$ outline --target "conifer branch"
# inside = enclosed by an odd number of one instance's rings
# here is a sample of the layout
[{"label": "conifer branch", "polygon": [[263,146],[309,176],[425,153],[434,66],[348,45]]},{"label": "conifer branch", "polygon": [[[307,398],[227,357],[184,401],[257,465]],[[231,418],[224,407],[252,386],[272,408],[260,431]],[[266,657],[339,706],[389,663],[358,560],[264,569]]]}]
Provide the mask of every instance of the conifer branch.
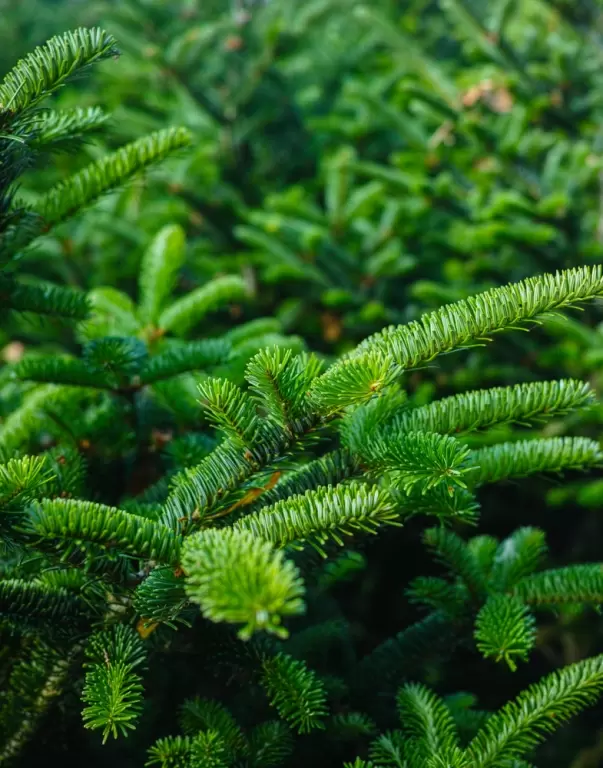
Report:
[{"label": "conifer branch", "polygon": [[185,262],[186,254],[186,233],[179,225],[169,225],[162,228],[153,239],[143,256],[139,274],[139,313],[144,322],[155,323],[163,306],[176,284],[178,272]]},{"label": "conifer branch", "polygon": [[470,475],[470,482],[475,486],[496,482],[515,477],[519,477],[548,472],[557,473],[573,470],[584,470],[588,468],[602,466],[603,456],[599,443],[587,438],[569,438],[547,438],[511,443],[501,443],[474,451],[471,455],[471,463],[478,469]]},{"label": "conifer branch", "polygon": [[523,692],[513,701],[504,706],[498,713],[489,718],[484,727],[472,741],[466,751],[471,765],[477,768],[493,768],[505,760],[520,759],[543,741],[546,735],[553,732],[571,717],[595,702],[603,689],[603,657],[597,656],[568,666],[549,675]]},{"label": "conifer branch", "polygon": [[238,442],[242,446],[253,445],[258,437],[260,422],[257,412],[256,405],[249,395],[231,382],[225,379],[210,378],[200,383],[199,388],[201,396],[201,402],[214,426],[223,432],[228,439]]},{"label": "conifer branch", "polygon": [[547,552],[547,548],[544,531],[531,527],[520,527],[499,545],[494,555],[491,573],[491,580],[498,590],[503,591],[514,589],[517,583],[530,576],[542,563]]},{"label": "conifer branch", "polygon": [[140,372],[141,384],[149,384],[184,373],[218,365],[227,362],[233,353],[230,344],[223,339],[209,339],[201,341],[190,342],[182,346],[171,347],[150,358],[142,368]]},{"label": "conifer branch", "polygon": [[115,508],[87,501],[63,499],[46,499],[33,505],[25,530],[44,548],[57,551],[63,561],[73,556],[81,557],[89,566],[100,554],[132,555],[170,564],[179,562],[180,540],[170,529],[157,522],[145,519]]},{"label": "conifer branch", "polygon": [[397,706],[402,722],[404,730],[413,742],[413,751],[417,756],[426,761],[438,756],[441,752],[458,746],[458,739],[455,726],[450,712],[443,702],[428,689],[421,685],[413,684],[406,684],[397,694]]},{"label": "conifer branch", "polygon": [[34,107],[43,99],[64,84],[68,78],[95,62],[119,55],[113,36],[99,28],[80,28],[52,38],[17,63],[0,84],[0,110],[16,115]]},{"label": "conifer branch", "polygon": [[161,313],[158,319],[158,326],[165,331],[170,332],[183,336],[210,312],[214,311],[228,304],[243,300],[248,296],[248,287],[241,277],[233,275],[217,277],[183,297],[175,301]]},{"label": "conifer branch", "polygon": [[133,603],[135,611],[148,623],[163,622],[173,627],[178,621],[186,622],[182,617],[183,611],[189,602],[185,590],[184,579],[176,573],[174,567],[157,567],[149,575],[137,588],[134,594]]},{"label": "conifer branch", "polygon": [[322,364],[316,357],[303,354],[294,356],[291,349],[281,349],[277,348],[267,349],[261,351],[251,359],[246,368],[246,378],[252,391],[271,419],[280,426],[287,429],[292,433],[301,431],[300,421],[307,417],[308,406],[307,391],[312,382],[320,372]]},{"label": "conifer branch", "polygon": [[331,539],[341,546],[345,543],[342,536],[358,531],[374,533],[380,524],[396,525],[398,514],[387,493],[376,488],[361,484],[354,484],[349,486],[323,487],[278,502],[257,512],[242,518],[234,524],[234,529],[248,531],[255,537],[269,541],[279,548],[303,542],[311,544],[319,552],[324,555],[323,545]]},{"label": "conifer branch", "polygon": [[280,720],[271,720],[256,726],[251,732],[249,739],[249,748],[254,760],[254,766],[266,766],[266,768],[278,768],[293,754],[294,744],[291,732],[285,723]]},{"label": "conifer branch", "polygon": [[37,211],[44,221],[45,227],[49,229],[70,217],[77,211],[99,198],[103,194],[122,184],[138,172],[162,160],[170,154],[190,143],[190,134],[184,128],[171,128],[160,131],[137,140],[113,153],[102,158],[65,181],[60,183],[43,196],[37,207]]},{"label": "conifer branch", "polygon": [[32,134],[28,142],[30,147],[44,151],[55,151],[60,150],[72,152],[82,144],[86,137],[99,131],[109,121],[109,116],[100,107],[77,107],[69,110],[42,112],[34,117],[29,128]]},{"label": "conifer branch", "polygon": [[589,603],[598,604],[603,602],[603,565],[598,564],[580,564],[541,572],[525,576],[516,582],[513,587],[513,594],[528,604],[538,606],[552,606],[570,603]]},{"label": "conifer branch", "polygon": [[534,648],[536,635],[534,618],[519,598],[502,595],[493,595],[486,602],[478,614],[476,621],[475,637],[478,649],[487,658],[493,657],[497,662],[504,660],[513,672],[517,668],[516,660],[526,661],[529,653]]},{"label": "conifer branch", "polygon": [[[318,408],[325,412],[342,409],[345,405],[368,400],[404,371],[424,365],[439,355],[487,341],[492,334],[509,329],[525,327],[527,323],[537,321],[548,313],[576,306],[603,294],[603,266],[577,268],[527,279],[521,282],[500,287],[440,308],[405,326],[391,326],[365,340],[351,353],[332,366],[312,387],[312,396]],[[364,377],[365,388],[358,386],[359,376]]]},{"label": "conifer branch", "polygon": [[223,744],[228,760],[234,760],[238,754],[244,752],[247,747],[245,737],[239,725],[226,707],[216,701],[195,697],[184,702],[180,712],[180,721],[183,732],[189,736],[193,736],[201,731],[213,731],[217,733]]},{"label": "conifer branch", "polygon": [[51,414],[61,410],[69,405],[80,404],[91,397],[91,390],[49,384],[36,388],[25,396],[22,405],[11,413],[4,423],[0,432],[0,449],[7,452],[15,450],[23,446],[42,428],[48,428],[52,425]]},{"label": "conifer branch", "polygon": [[187,736],[178,736],[174,737],[167,737],[158,739],[148,752],[148,757],[145,767],[156,766],[160,768],[173,768],[180,765],[186,765],[190,764],[191,743],[191,737]]},{"label": "conifer branch", "polygon": [[88,300],[90,304],[90,315],[78,328],[79,334],[83,341],[88,341],[98,338],[120,336],[137,336],[141,329],[141,325],[137,316],[137,309],[132,300],[125,294],[114,288],[105,286],[92,289],[88,294]]},{"label": "conifer branch", "polygon": [[2,728],[6,739],[0,748],[0,763],[14,759],[28,742],[42,717],[56,698],[60,695],[66,682],[72,660],[81,648],[76,644],[66,656],[62,656],[44,643],[38,641],[31,649],[27,647],[26,654],[16,664],[12,671],[7,685],[4,691],[4,698],[0,711],[0,720],[6,728]]},{"label": "conifer branch", "polygon": [[218,530],[211,529],[186,538],[182,558],[182,566],[186,574],[186,590],[190,599],[200,605],[204,616],[214,622],[226,622],[244,625],[239,632],[240,637],[247,640],[255,631],[264,630],[282,637],[287,637],[287,630],[280,625],[282,617],[298,614],[304,610],[302,583],[292,562],[285,560],[282,552],[275,550],[269,542],[255,538],[250,532],[230,529]]},{"label": "conifer branch", "polygon": [[408,493],[416,488],[425,494],[441,485],[447,486],[451,494],[456,487],[463,489],[467,487],[465,480],[467,473],[470,483],[473,477],[473,469],[469,464],[470,450],[452,436],[421,432],[408,432],[400,436],[384,434],[379,438],[368,441],[361,456],[368,465],[371,471],[379,473],[388,472],[395,486]]},{"label": "conifer branch", "polygon": [[15,365],[14,369],[17,376],[23,380],[28,381],[43,382],[74,387],[80,387],[106,389],[111,389],[115,384],[109,373],[92,369],[81,360],[74,358],[50,356],[36,356],[25,358]]},{"label": "conifer branch", "polygon": [[10,631],[18,633],[25,632],[28,628],[35,631],[40,629],[51,634],[55,631],[68,631],[69,628],[81,627],[90,619],[90,612],[83,600],[60,589],[53,589],[40,583],[18,579],[0,579],[0,612],[2,625]]},{"label": "conifer branch", "polygon": [[283,477],[274,488],[264,493],[260,498],[260,503],[262,507],[273,505],[294,495],[298,495],[325,486],[334,486],[361,473],[360,460],[345,450],[336,450],[312,461],[293,472]]},{"label": "conifer branch", "polygon": [[46,457],[42,456],[27,456],[11,459],[5,464],[0,464],[0,507],[3,513],[9,510],[19,509],[25,502],[33,499],[42,489],[46,487],[52,476]]},{"label": "conifer branch", "polygon": [[84,664],[88,669],[82,694],[83,701],[87,704],[82,713],[85,728],[94,729],[103,728],[103,744],[111,733],[115,739],[120,735],[127,735],[128,730],[134,729],[142,710],[142,699],[143,689],[140,676],[135,670],[139,667],[144,667],[146,663],[146,656],[141,640],[134,630],[123,625],[118,625],[109,630],[95,633],[90,639],[85,650],[88,661]]},{"label": "conifer branch", "polygon": [[235,489],[258,469],[251,456],[246,456],[239,443],[225,440],[195,467],[186,469],[173,478],[168,498],[160,521],[178,531],[185,521],[194,520],[202,521],[203,517],[207,515],[212,507],[227,491]]},{"label": "conifer branch", "polygon": [[83,320],[89,315],[89,304],[86,295],[76,290],[51,285],[35,284],[28,284],[0,274],[0,298],[3,310],[11,310],[19,312],[33,312],[37,314],[76,320]]},{"label": "conifer branch", "polygon": [[475,598],[485,597],[487,589],[486,584],[486,575],[481,567],[478,559],[475,554],[459,536],[451,531],[442,528],[431,528],[425,531],[423,539],[425,543],[433,552],[437,560],[448,570],[450,574],[461,579],[471,594]]},{"label": "conifer branch", "polygon": [[327,713],[325,690],[316,675],[306,667],[304,663],[284,654],[280,654],[264,661],[262,668],[262,683],[272,703],[282,717],[300,733],[306,733],[312,730],[325,728],[324,719]]},{"label": "conifer branch", "polygon": [[411,431],[422,431],[449,434],[473,431],[511,422],[517,424],[524,425],[567,414],[572,410],[590,405],[596,400],[590,384],[570,379],[559,381],[537,382],[464,393],[440,400],[419,408],[408,409],[395,420],[391,427],[402,434]]}]

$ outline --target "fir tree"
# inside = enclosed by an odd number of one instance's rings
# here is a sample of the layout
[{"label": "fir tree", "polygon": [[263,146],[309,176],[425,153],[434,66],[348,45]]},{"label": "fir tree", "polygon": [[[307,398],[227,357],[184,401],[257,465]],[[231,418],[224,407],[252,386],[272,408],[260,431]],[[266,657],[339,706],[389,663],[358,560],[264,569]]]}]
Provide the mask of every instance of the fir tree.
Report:
[{"label": "fir tree", "polygon": [[[554,316],[603,297],[602,267],[568,268],[477,293],[408,321],[383,328],[332,361],[308,352],[302,339],[286,335],[279,321],[260,317],[220,334],[211,322],[213,313],[252,298],[249,282],[238,275],[215,274],[186,291],[179,281],[196,254],[182,225],[159,226],[137,265],[136,287],[123,290],[105,280],[80,293],[62,286],[31,285],[18,270],[35,239],[146,167],[189,142],[187,131],[170,128],[127,144],[62,181],[31,206],[15,196],[15,182],[46,150],[72,146],[105,125],[105,115],[95,108],[45,112],[38,105],[78,70],[117,53],[110,34],[81,28],[51,41],[18,64],[0,85],[2,204],[0,211],[5,309],[63,319],[72,330],[66,347],[32,349],[1,369],[0,483],[2,556],[0,583],[3,691],[0,700],[0,759],[27,762],[34,741],[54,715],[74,734],[85,727],[105,758],[114,742],[146,750],[146,765],[165,767],[306,765],[310,759],[328,765],[480,768],[529,765],[533,752],[557,727],[597,700],[603,683],[601,656],[592,652],[534,682],[493,713],[462,690],[440,697],[461,650],[483,669],[525,669],[551,610],[577,613],[600,603],[603,594],[600,563],[546,563],[545,531],[527,524],[501,538],[476,531],[489,485],[600,468],[603,456],[598,440],[558,432],[561,417],[577,419],[596,410],[596,393],[588,382],[569,377],[458,391],[424,403],[410,384],[413,375],[447,354],[482,348],[497,333],[558,325]],[[371,649],[363,648],[333,594],[366,568],[370,539],[399,546],[419,526],[440,574],[416,576],[405,596],[428,613]],[[383,189],[374,182],[351,192],[346,171],[357,161],[346,152],[329,161],[324,200],[329,237],[355,225]],[[517,52],[506,43],[502,16],[493,42],[469,3],[453,2],[446,7],[484,57],[517,70]],[[414,76],[437,92],[436,110],[454,106],[458,89],[411,47]],[[354,23],[371,18],[380,45],[409,44],[386,19],[361,6]],[[238,10],[259,26],[280,17],[283,8],[254,3]],[[236,236],[287,260],[286,250],[248,227]],[[308,9],[307,26],[326,19],[342,22],[329,3]],[[397,183],[374,159],[354,171]],[[321,284],[320,268],[295,261],[298,276]],[[248,120],[259,94],[242,93],[237,104]],[[258,135],[236,143],[236,152],[261,151]],[[160,674],[183,661],[176,691]],[[213,119],[233,131],[239,122],[219,109]],[[378,237],[368,249],[390,264]],[[563,117],[546,106],[547,121]],[[399,215],[387,208],[382,225]]]}]

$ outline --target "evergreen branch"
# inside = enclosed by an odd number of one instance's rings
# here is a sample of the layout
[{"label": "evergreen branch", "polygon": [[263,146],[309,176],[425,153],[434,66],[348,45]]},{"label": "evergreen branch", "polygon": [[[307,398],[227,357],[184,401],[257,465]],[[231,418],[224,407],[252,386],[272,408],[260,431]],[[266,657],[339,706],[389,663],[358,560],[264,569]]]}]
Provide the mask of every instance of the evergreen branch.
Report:
[{"label": "evergreen branch", "polygon": [[91,315],[79,328],[79,335],[85,341],[108,336],[112,337],[119,336],[137,336],[140,330],[140,323],[137,317],[137,310],[132,300],[125,294],[115,288],[104,286],[92,290],[87,294],[91,309]]},{"label": "evergreen branch", "polygon": [[407,764],[405,757],[406,747],[408,743],[404,734],[400,731],[392,731],[379,735],[371,744],[369,750],[369,755],[370,759],[375,765],[382,766],[392,766],[395,768],[406,768]]},{"label": "evergreen branch", "polygon": [[86,603],[77,596],[70,594],[65,589],[54,589],[40,583],[18,579],[0,579],[0,613],[3,625],[11,631],[20,633],[29,628],[34,630],[39,629],[52,633],[85,624],[90,613]]},{"label": "evergreen branch", "polygon": [[261,495],[261,507],[272,505],[293,495],[300,495],[307,491],[315,490],[322,486],[333,486],[360,473],[360,461],[344,449],[332,452],[312,461],[282,478],[274,488]]},{"label": "evergreen branch", "polygon": [[328,728],[333,737],[342,741],[353,740],[360,738],[374,736],[378,729],[376,723],[368,716],[360,712],[348,712],[332,716],[328,724]]},{"label": "evergreen branch", "polygon": [[341,412],[346,406],[357,405],[369,402],[373,397],[394,383],[401,373],[401,369],[393,364],[392,357],[378,350],[370,350],[361,357],[341,358],[314,382],[310,390],[310,396],[317,409],[326,416]]},{"label": "evergreen branch", "polygon": [[474,598],[484,597],[486,593],[486,575],[483,571],[476,556],[462,539],[454,533],[444,528],[428,528],[423,535],[426,546],[433,552],[435,557],[449,572],[452,576],[460,578]]},{"label": "evergreen branch", "polygon": [[129,627],[122,624],[117,624],[107,630],[102,630],[93,634],[89,639],[85,651],[89,666],[96,664],[106,664],[108,657],[110,663],[114,661],[122,662],[134,668],[139,667],[145,668],[147,659],[145,649],[141,639],[135,631]]},{"label": "evergreen branch", "polygon": [[105,125],[110,117],[99,107],[76,108],[63,111],[47,111],[37,115],[28,127],[32,134],[28,142],[30,147],[47,151],[65,150],[72,151],[81,144],[85,137],[96,132]]},{"label": "evergreen branch", "polygon": [[471,523],[475,522],[480,507],[474,495],[467,489],[441,484],[424,493],[420,485],[416,485],[408,492],[400,492],[393,488],[389,489],[402,519],[418,515],[424,515],[445,520],[455,519]]},{"label": "evergreen branch", "polygon": [[58,445],[45,452],[44,456],[51,475],[44,486],[43,494],[38,494],[38,499],[42,495],[50,498],[60,496],[64,498],[80,497],[84,495],[87,466],[85,459],[78,451],[77,447],[73,445]]},{"label": "evergreen branch", "polygon": [[74,358],[50,356],[34,356],[26,357],[14,366],[15,373],[21,380],[41,382],[78,387],[110,389],[115,385],[113,380],[107,373],[92,369],[81,360]]},{"label": "evergreen branch", "polygon": [[546,571],[526,576],[514,584],[512,593],[527,604],[550,606],[572,603],[591,603],[598,604],[603,602],[603,566],[599,564],[580,564]]},{"label": "evergreen branch", "polygon": [[403,728],[413,742],[413,752],[425,762],[436,756],[441,752],[458,746],[458,739],[452,715],[442,700],[422,685],[414,684],[406,684],[397,694],[397,705]]},{"label": "evergreen branch", "polygon": [[299,421],[305,417],[308,408],[307,391],[313,381],[321,371],[322,364],[316,357],[304,354],[293,356],[292,349],[275,348],[262,350],[249,361],[246,370],[246,378],[250,387],[269,416],[279,426],[289,429],[292,433],[300,431]]},{"label": "evergreen branch", "polygon": [[459,589],[459,584],[450,584],[444,579],[437,577],[419,577],[413,579],[405,592],[410,602],[428,607],[434,610],[439,610],[453,617],[465,607],[466,593],[464,589]]},{"label": "evergreen branch", "polygon": [[477,467],[476,472],[470,475],[472,484],[477,487],[486,483],[491,483],[515,477],[525,477],[530,475],[548,472],[557,473],[573,470],[585,470],[590,467],[600,467],[603,462],[603,454],[598,443],[588,438],[574,437],[536,439],[511,443],[501,443],[474,451],[471,455],[471,462]]},{"label": "evergreen branch", "polygon": [[45,456],[25,456],[21,458],[10,459],[6,464],[0,464],[0,510],[4,512],[20,508],[25,502],[32,499],[43,488],[47,485],[52,475],[49,470],[48,464]]},{"label": "evergreen branch", "polygon": [[[524,327],[529,321],[536,321],[548,313],[575,306],[603,294],[603,266],[577,268],[531,278],[484,292],[426,314],[421,319],[402,326],[391,326],[366,339],[349,355],[336,363],[314,383],[311,394],[319,409],[325,412],[340,410],[347,405],[369,399],[375,393],[383,389],[391,380],[404,371],[424,365],[439,355],[487,341],[492,334],[513,328]],[[379,363],[378,376],[364,376],[366,386],[363,391],[359,386],[350,387],[351,382],[357,383],[363,370],[371,370]]]},{"label": "evergreen branch", "polygon": [[3,699],[0,711],[0,721],[3,725],[3,735],[6,739],[0,749],[0,763],[11,760],[16,757],[30,738],[40,719],[46,712],[53,701],[61,694],[67,678],[71,661],[80,648],[76,645],[66,657],[61,656],[49,646],[38,640],[32,647],[26,649],[26,655],[17,661],[3,692]]},{"label": "evergreen branch", "polygon": [[92,340],[85,345],[83,352],[84,363],[88,365],[91,370],[97,371],[101,381],[111,382],[110,386],[117,388],[130,385],[130,377],[138,376],[142,367],[148,359],[148,352],[144,342],[137,338],[129,337],[104,337],[106,338]]},{"label": "evergreen branch", "polygon": [[37,314],[76,320],[82,320],[86,318],[89,312],[89,304],[85,294],[72,289],[50,285],[38,284],[28,284],[0,275],[0,301],[3,309],[21,312],[33,312]]},{"label": "evergreen branch", "polygon": [[133,600],[133,607],[145,623],[159,623],[163,622],[171,626],[178,621],[183,609],[187,606],[188,602],[184,586],[184,579],[175,573],[173,567],[160,567],[154,569],[149,575],[136,589]]},{"label": "evergreen branch", "polygon": [[227,304],[243,300],[248,296],[248,287],[242,278],[232,275],[213,278],[204,285],[192,291],[185,296],[175,301],[160,314],[158,321],[158,326],[165,331],[180,335],[184,335],[205,317],[208,313],[216,310]]},{"label": "evergreen branch", "polygon": [[103,553],[126,554],[172,564],[179,560],[180,540],[170,529],[157,522],[145,519],[118,509],[88,501],[57,499],[38,502],[33,505],[25,530],[42,546],[58,551],[63,560],[81,552],[89,564],[93,557]]},{"label": "evergreen branch", "polygon": [[87,704],[82,713],[85,728],[94,729],[103,728],[103,744],[111,733],[115,739],[120,734],[126,736],[129,729],[134,729],[142,710],[143,696],[142,678],[134,669],[146,666],[146,654],[141,640],[137,633],[129,627],[119,624],[110,629],[98,632],[91,636],[85,651],[88,661],[84,664],[88,669],[82,694],[82,698]]},{"label": "evergreen branch", "polygon": [[140,374],[141,384],[149,384],[187,372],[199,370],[224,363],[230,359],[232,352],[230,344],[222,339],[209,339],[205,340],[190,342],[185,345],[169,348],[150,358],[142,368]]},{"label": "evergreen branch", "polygon": [[307,733],[312,730],[325,728],[324,719],[327,714],[325,690],[315,673],[307,668],[304,663],[282,653],[263,662],[261,682],[267,693],[272,705],[276,708],[280,716],[296,729],[299,734]]},{"label": "evergreen branch", "polygon": [[194,736],[181,736],[161,738],[149,749],[148,759],[144,766],[158,766],[162,768],[227,768],[231,764],[226,762],[226,751],[222,740],[217,732],[213,730],[199,732]]},{"label": "evergreen branch", "polygon": [[5,421],[0,432],[0,449],[7,451],[16,450],[33,437],[41,428],[49,428],[51,424],[50,414],[69,405],[78,405],[91,396],[91,391],[85,389],[51,385],[46,385],[35,389],[26,396],[21,406],[12,412]]},{"label": "evergreen branch", "polygon": [[201,402],[205,409],[212,424],[231,440],[237,441],[240,445],[245,446],[253,444],[257,436],[260,420],[257,414],[256,404],[249,395],[227,379],[209,378],[199,384],[199,389],[201,396]]},{"label": "evergreen branch", "polygon": [[286,724],[278,719],[259,724],[251,731],[249,739],[249,750],[252,756],[251,768],[280,768],[293,752],[293,741],[291,733]]},{"label": "evergreen branch", "polygon": [[175,529],[179,529],[184,521],[195,520],[202,520],[216,502],[228,491],[236,488],[256,470],[257,466],[253,460],[253,456],[247,457],[237,442],[225,440],[195,467],[185,469],[172,479],[170,494],[166,502],[161,520],[165,524]]},{"label": "evergreen branch", "polygon": [[510,702],[488,720],[482,729],[469,745],[467,752],[471,765],[475,768],[493,768],[504,761],[521,758],[542,742],[545,736],[553,732],[566,721],[586,707],[594,703],[603,690],[603,656],[597,656],[565,667],[549,675],[520,694],[514,701]]},{"label": "evergreen branch", "polygon": [[572,410],[592,404],[595,398],[590,384],[569,379],[549,382],[537,382],[464,393],[440,400],[423,407],[406,410],[390,427],[403,434],[409,431],[422,431],[448,434],[472,431],[510,422],[525,425],[537,420],[564,415]]},{"label": "evergreen branch", "polygon": [[106,666],[96,665],[86,675],[82,699],[87,705],[83,711],[84,727],[91,729],[103,728],[103,744],[111,733],[115,739],[120,735],[126,736],[129,729],[134,729],[142,711],[142,702],[143,688],[140,682],[140,676],[132,673],[131,666],[119,661]]},{"label": "evergreen branch", "polygon": [[354,454],[361,456],[366,452],[366,446],[377,437],[382,437],[387,434],[395,417],[408,406],[406,392],[394,386],[383,392],[379,396],[360,406],[349,408],[339,423],[339,430],[343,444]]},{"label": "evergreen branch", "polygon": [[192,768],[228,768],[228,764],[226,761],[226,751],[223,742],[217,732],[211,731],[202,732],[191,738],[190,745],[190,757],[188,765]]},{"label": "evergreen branch", "polygon": [[186,255],[186,234],[180,225],[166,225],[157,233],[143,255],[139,275],[139,313],[144,322],[155,323],[166,300],[170,295],[176,284],[178,273],[185,261]]},{"label": "evergreen branch", "polygon": [[493,568],[495,564],[495,560],[500,549],[500,542],[493,536],[484,534],[471,537],[467,543],[467,547],[476,561],[481,572],[482,572],[490,578]]},{"label": "evergreen branch", "polygon": [[0,110],[15,115],[34,107],[43,99],[64,84],[67,79],[91,64],[119,54],[114,39],[110,34],[99,28],[80,28],[52,38],[17,63],[0,84]]},{"label": "evergreen branch", "polygon": [[73,215],[77,211],[97,199],[103,194],[121,185],[138,172],[162,160],[175,151],[190,144],[189,132],[182,128],[170,128],[149,135],[133,142],[91,164],[65,181],[60,183],[43,196],[38,206],[38,211],[45,223],[45,227],[49,229]]},{"label": "evergreen branch", "polygon": [[214,622],[227,622],[245,625],[239,632],[240,637],[247,639],[256,631],[264,630],[285,638],[288,632],[280,625],[281,617],[298,614],[303,611],[303,586],[293,563],[284,559],[283,553],[275,550],[269,542],[257,539],[250,532],[228,529],[220,530],[210,529],[185,539],[182,558],[182,566],[187,576],[186,589],[190,599],[200,605],[204,616]]},{"label": "evergreen branch", "polygon": [[478,648],[485,658],[493,658],[498,662],[504,660],[512,671],[516,670],[516,660],[526,661],[535,644],[536,632],[534,618],[519,598],[506,595],[497,594],[490,596],[478,614],[476,621],[475,636]]},{"label": "evergreen branch", "polygon": [[484,725],[492,713],[484,710],[474,709],[477,703],[477,699],[473,694],[460,692],[445,697],[445,701],[453,716],[462,743],[467,744],[477,733]]},{"label": "evergreen branch", "polygon": [[540,529],[529,527],[521,527],[499,545],[495,554],[491,575],[491,580],[498,590],[505,591],[515,587],[517,583],[534,572],[541,564],[547,552],[544,532]]},{"label": "evergreen branch", "polygon": [[224,746],[228,761],[232,761],[239,753],[244,751],[246,746],[244,735],[240,727],[230,712],[219,702],[197,697],[186,701],[181,708],[180,721],[183,732],[187,735],[193,736],[201,731],[206,731],[210,730],[218,734]]},{"label": "evergreen branch", "polygon": [[317,551],[325,556],[323,545],[331,539],[341,546],[345,543],[342,536],[351,535],[356,531],[374,533],[381,524],[397,525],[398,514],[387,493],[375,487],[361,484],[354,484],[349,486],[323,487],[278,502],[270,507],[265,507],[257,512],[242,518],[233,525],[235,530],[249,531],[253,536],[269,541],[278,547],[309,542]]},{"label": "evergreen branch", "polygon": [[402,435],[381,434],[366,444],[361,456],[372,472],[388,472],[395,486],[399,487],[407,493],[412,492],[416,486],[423,494],[444,484],[452,494],[454,487],[467,488],[463,477],[469,472],[473,473],[473,468],[467,464],[471,451],[452,436],[420,432],[409,432]]},{"label": "evergreen branch", "polygon": [[148,757],[145,767],[156,766],[160,768],[178,768],[190,765],[191,737],[187,736],[183,737],[178,736],[174,737],[167,737],[158,739],[148,752]]}]

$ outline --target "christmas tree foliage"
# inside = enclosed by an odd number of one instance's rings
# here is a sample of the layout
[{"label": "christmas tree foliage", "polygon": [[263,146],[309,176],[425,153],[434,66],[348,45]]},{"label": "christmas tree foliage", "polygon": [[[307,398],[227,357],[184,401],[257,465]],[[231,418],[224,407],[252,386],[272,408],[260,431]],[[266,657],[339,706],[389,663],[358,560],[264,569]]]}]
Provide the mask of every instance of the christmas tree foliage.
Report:
[{"label": "christmas tree foliage", "polygon": [[[64,763],[171,768],[259,768],[306,765],[417,768],[519,768],[597,764],[597,704],[603,688],[598,608],[603,601],[603,564],[566,545],[573,528],[568,500],[592,491],[577,475],[595,478],[603,463],[598,434],[597,330],[588,325],[603,297],[603,269],[585,208],[599,177],[588,128],[577,130],[596,114],[597,48],[588,10],[506,2],[486,11],[469,2],[414,3],[402,19],[395,3],[248,3],[230,7],[148,0],[113,5],[108,26],[136,54],[97,68],[111,118],[71,84],[76,74],[119,53],[112,34],[91,26],[60,34],[21,59],[0,82],[0,309],[5,340],[0,378],[0,762],[19,767],[54,758]],[[556,69],[544,72],[542,42],[529,36],[546,24],[554,31]],[[549,82],[572,71],[566,94],[553,98]],[[552,483],[559,509],[543,506],[543,482]],[[582,510],[575,518],[595,540],[598,525]],[[544,159],[550,186],[533,180]],[[166,165],[141,183],[141,173],[165,159]]]}]

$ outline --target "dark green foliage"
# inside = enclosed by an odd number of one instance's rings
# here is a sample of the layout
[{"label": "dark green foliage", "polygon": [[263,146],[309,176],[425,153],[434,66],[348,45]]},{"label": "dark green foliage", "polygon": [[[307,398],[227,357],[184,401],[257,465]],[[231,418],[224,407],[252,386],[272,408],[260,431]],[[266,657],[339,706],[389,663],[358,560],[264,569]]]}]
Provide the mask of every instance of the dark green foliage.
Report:
[{"label": "dark green foliage", "polygon": [[306,668],[303,663],[284,655],[279,655],[264,662],[262,673],[262,683],[273,705],[284,720],[288,722],[301,734],[313,729],[326,727],[322,721],[326,713],[326,698],[324,690],[315,674]]},{"label": "dark green foliage", "polygon": [[123,625],[118,625],[111,630],[98,632],[89,639],[85,652],[88,660],[85,665],[90,669],[86,674],[82,698],[87,705],[82,712],[85,726],[92,729],[103,728],[103,742],[112,734],[114,738],[127,734],[127,729],[133,729],[141,711],[143,689],[140,676],[135,670],[146,662],[146,657],[141,641],[134,631]]},{"label": "dark green foliage", "polygon": [[[17,65],[0,85],[0,538],[0,758],[18,766],[75,756],[91,768],[109,763],[177,768],[250,768],[316,766],[423,768],[577,768],[595,760],[598,710],[555,735],[553,731],[598,699],[602,690],[599,607],[603,599],[597,514],[601,465],[601,222],[599,3],[475,3],[468,0],[354,3],[329,0],[222,3],[93,0],[69,12],[82,28],[55,37]],[[0,15],[26,36],[39,34],[34,0],[15,8],[0,0]],[[118,54],[113,32],[127,55],[98,69],[83,89],[62,87],[72,76]],[[543,483],[565,509],[544,508]],[[1,61],[16,45],[0,29]],[[57,2],[54,35],[65,3]],[[580,320],[559,316],[580,309]]]}]

